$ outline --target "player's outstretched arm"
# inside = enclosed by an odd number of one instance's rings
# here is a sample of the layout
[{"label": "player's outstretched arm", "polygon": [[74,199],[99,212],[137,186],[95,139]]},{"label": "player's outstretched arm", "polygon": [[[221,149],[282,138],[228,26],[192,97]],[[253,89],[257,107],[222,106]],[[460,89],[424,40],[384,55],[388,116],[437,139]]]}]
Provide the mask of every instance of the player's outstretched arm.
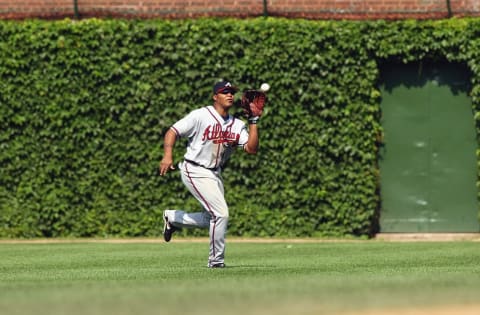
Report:
[{"label": "player's outstretched arm", "polygon": [[250,154],[256,154],[258,150],[259,145],[259,141],[258,130],[257,124],[249,124],[249,135],[248,140],[245,146],[245,151]]},{"label": "player's outstretched arm", "polygon": [[267,100],[266,92],[271,88],[267,83],[263,83],[260,90],[246,90],[242,95],[241,105],[248,120],[249,124],[249,137],[247,143],[244,148],[247,153],[252,154],[256,154],[258,150],[259,144],[259,140],[257,123],[261,116],[262,116],[264,107]]},{"label": "player's outstretched arm", "polygon": [[174,170],[175,168],[173,165],[173,150],[176,140],[177,135],[176,134],[172,129],[169,129],[166,133],[164,139],[164,154],[163,158],[160,162],[159,168],[159,172],[161,176],[165,175],[169,170]]}]

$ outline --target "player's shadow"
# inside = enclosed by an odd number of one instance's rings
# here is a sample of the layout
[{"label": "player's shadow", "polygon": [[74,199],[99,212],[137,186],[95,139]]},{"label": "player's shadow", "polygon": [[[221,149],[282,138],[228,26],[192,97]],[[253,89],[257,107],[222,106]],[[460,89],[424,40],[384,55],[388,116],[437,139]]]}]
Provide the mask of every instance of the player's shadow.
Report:
[{"label": "player's shadow", "polygon": [[227,264],[225,268],[221,268],[224,269],[248,269],[267,270],[278,269],[278,267],[271,265],[241,265],[233,264],[235,265],[230,264]]}]

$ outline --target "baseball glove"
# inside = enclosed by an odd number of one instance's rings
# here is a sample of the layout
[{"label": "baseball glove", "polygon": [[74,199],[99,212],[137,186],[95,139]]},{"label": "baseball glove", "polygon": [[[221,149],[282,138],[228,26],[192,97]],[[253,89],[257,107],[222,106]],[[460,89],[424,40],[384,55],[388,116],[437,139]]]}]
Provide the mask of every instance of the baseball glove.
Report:
[{"label": "baseball glove", "polygon": [[249,119],[257,119],[262,115],[265,104],[267,100],[267,96],[264,92],[255,90],[246,90],[243,92],[242,99],[240,105],[244,112],[245,116]]}]

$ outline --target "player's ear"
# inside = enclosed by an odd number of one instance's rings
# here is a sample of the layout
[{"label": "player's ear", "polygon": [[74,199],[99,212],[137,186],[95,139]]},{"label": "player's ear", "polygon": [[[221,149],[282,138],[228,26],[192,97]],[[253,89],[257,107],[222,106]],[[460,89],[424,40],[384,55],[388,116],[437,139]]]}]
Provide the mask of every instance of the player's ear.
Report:
[{"label": "player's ear", "polygon": [[217,101],[217,94],[213,94],[212,99],[215,101]]}]

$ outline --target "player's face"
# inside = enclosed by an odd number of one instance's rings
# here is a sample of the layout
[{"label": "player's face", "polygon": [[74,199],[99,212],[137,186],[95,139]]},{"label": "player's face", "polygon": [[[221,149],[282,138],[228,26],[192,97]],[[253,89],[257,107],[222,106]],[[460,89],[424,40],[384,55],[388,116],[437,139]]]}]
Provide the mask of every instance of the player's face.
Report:
[{"label": "player's face", "polygon": [[221,107],[227,108],[231,107],[233,105],[234,97],[234,92],[226,90],[227,91],[222,91],[214,95],[214,99],[217,104],[223,106]]}]

